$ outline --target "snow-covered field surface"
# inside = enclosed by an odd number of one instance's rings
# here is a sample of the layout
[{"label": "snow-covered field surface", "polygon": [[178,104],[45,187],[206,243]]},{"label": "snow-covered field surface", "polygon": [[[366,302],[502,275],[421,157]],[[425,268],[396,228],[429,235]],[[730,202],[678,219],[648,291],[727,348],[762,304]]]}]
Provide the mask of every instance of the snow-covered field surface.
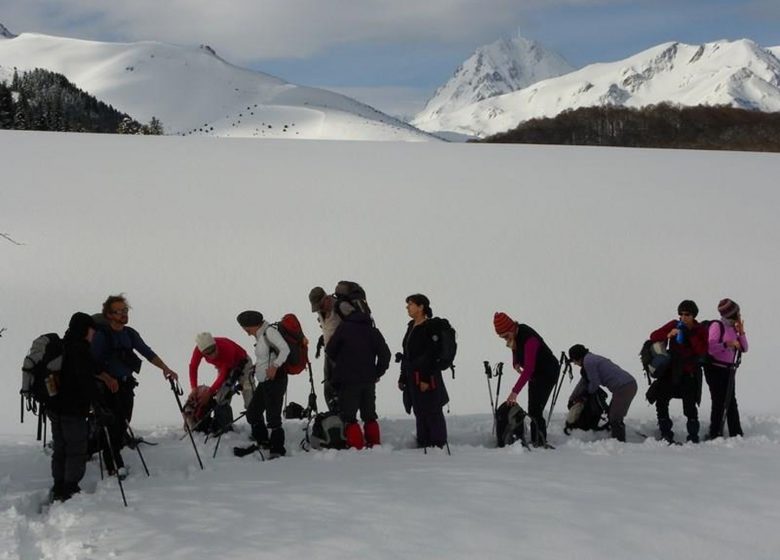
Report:
[{"label": "snow-covered field surface", "polygon": [[[347,558],[488,558],[508,553],[524,558],[777,558],[780,436],[775,331],[780,293],[776,288],[780,157],[770,154],[514,146],[161,138],[0,132],[0,230],[23,245],[0,239],[0,367],[7,390],[0,393],[0,558],[296,557]],[[73,310],[95,311],[108,293],[126,292],[132,306],[130,322],[184,379],[196,332],[208,330],[251,346],[233,318],[241,309],[257,308],[271,319],[295,312],[312,340],[318,332],[306,295],[315,284],[331,289],[339,279],[357,279],[366,287],[377,325],[397,352],[405,326],[404,297],[418,291],[429,294],[435,312],[451,319],[460,336],[456,380],[449,379],[452,456],[413,450],[413,422],[403,417],[394,365],[377,390],[385,445],[367,452],[299,452],[299,423],[287,422],[290,457],[269,462],[231,457],[230,447],[246,440],[245,428],[223,440],[217,459],[211,459],[212,444],[199,443],[206,470],[199,471],[189,441],[181,441],[177,408],[158,371],[147,363],[142,370],[134,418],[135,430],[160,445],[143,449],[153,475],[148,479],[129,450],[128,509],[123,508],[115,481],[100,481],[96,464],[89,465],[83,495],[39,513],[39,504],[49,485],[47,458],[35,441],[33,417],[19,425],[19,367],[32,339],[42,332],[63,331]],[[737,389],[746,438],[675,447],[640,439],[633,430],[653,434],[653,411],[639,395],[627,417],[631,442],[621,445],[590,434],[568,438],[561,433],[563,403],[572,387],[566,381],[550,434],[556,450],[492,449],[488,391],[481,362],[510,359],[492,329],[492,312],[500,309],[538,329],[556,353],[579,341],[640,376],[637,353],[648,332],[673,317],[680,299],[694,298],[708,319],[723,296],[741,304],[751,345],[738,375]],[[292,379],[288,398],[301,402],[307,394],[306,378]],[[700,413],[706,430],[709,407],[706,389]],[[673,400],[672,413],[680,434],[681,404]],[[502,384],[502,399],[515,379],[513,373]],[[214,376],[204,363],[200,377],[209,382]]]}]

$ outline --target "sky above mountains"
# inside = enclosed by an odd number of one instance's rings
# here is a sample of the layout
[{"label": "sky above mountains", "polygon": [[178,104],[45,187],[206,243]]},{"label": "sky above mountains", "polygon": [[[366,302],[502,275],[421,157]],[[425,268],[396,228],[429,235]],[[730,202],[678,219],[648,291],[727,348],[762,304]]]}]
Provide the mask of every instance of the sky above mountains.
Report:
[{"label": "sky above mountains", "polygon": [[765,46],[780,45],[780,3],[775,0],[456,0],[374,0],[370,3],[353,0],[233,0],[228,4],[204,0],[135,0],[131,2],[105,2],[101,0],[0,0],[0,21],[13,33],[36,32],[105,41],[155,40],[186,45],[208,44],[230,62],[267,72],[295,83],[325,87],[352,95],[392,114],[410,115],[421,109],[426,100],[478,46],[519,33],[560,53],[574,66],[621,59],[663,42],[677,40],[692,44],[722,39],[749,38]]}]

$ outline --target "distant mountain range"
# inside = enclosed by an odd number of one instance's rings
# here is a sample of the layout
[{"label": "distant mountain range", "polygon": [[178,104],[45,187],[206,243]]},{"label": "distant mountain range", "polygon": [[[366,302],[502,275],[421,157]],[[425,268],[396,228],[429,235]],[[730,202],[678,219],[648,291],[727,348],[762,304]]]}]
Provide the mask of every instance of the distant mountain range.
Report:
[{"label": "distant mountain range", "polygon": [[[436,101],[436,111],[424,110],[412,120],[416,127],[435,133],[447,132],[482,137],[515,128],[520,122],[537,117],[552,117],[568,109],[600,105],[614,105],[637,107],[666,102],[689,106],[700,105],[723,105],[771,112],[780,110],[780,47],[764,48],[749,40],[739,40],[690,45],[675,42],[663,44],[617,62],[595,64],[520,88],[515,91],[489,97],[464,106],[462,99],[476,98],[484,91],[480,83],[496,70],[490,69],[478,79],[466,75],[460,68],[449,82],[439,90],[429,104]],[[534,61],[521,55],[517,58],[507,58],[504,66],[533,65]],[[449,101],[440,99],[444,91],[459,91],[458,97]],[[548,57],[541,57],[542,70],[549,70]],[[490,46],[477,51],[464,66],[484,49],[492,50]],[[534,69],[526,68],[527,75],[534,75]]]},{"label": "distant mountain range", "polygon": [[209,46],[183,47],[156,42],[112,43],[89,41],[27,33],[15,36],[0,24],[0,80],[10,81],[14,67],[23,70],[42,68],[62,74],[79,87],[139,121],[147,122],[154,116],[161,120],[167,134],[187,134],[234,137],[425,141],[433,137],[351,98],[329,91],[295,85],[270,75],[237,67],[220,58]]}]

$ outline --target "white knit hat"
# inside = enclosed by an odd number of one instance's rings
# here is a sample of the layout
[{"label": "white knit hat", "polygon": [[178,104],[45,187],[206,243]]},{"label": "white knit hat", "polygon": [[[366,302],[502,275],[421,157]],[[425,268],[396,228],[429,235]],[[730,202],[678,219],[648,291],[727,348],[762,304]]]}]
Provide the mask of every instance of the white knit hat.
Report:
[{"label": "white knit hat", "polygon": [[207,332],[203,332],[198,334],[197,334],[195,338],[198,349],[202,352],[212,347],[216,346],[216,342],[214,338],[211,333]]}]

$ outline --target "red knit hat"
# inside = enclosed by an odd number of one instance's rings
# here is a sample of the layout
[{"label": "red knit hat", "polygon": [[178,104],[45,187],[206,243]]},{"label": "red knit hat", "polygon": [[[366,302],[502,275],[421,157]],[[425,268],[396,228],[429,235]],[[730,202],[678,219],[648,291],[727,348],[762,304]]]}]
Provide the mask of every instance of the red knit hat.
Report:
[{"label": "red knit hat", "polygon": [[718,310],[720,314],[723,318],[730,319],[736,318],[739,315],[740,309],[739,305],[731,299],[725,298],[720,301],[718,305]]},{"label": "red knit hat", "polygon": [[516,325],[515,321],[506,314],[502,312],[496,312],[493,319],[494,327],[496,332],[499,336],[509,332],[514,331]]}]

